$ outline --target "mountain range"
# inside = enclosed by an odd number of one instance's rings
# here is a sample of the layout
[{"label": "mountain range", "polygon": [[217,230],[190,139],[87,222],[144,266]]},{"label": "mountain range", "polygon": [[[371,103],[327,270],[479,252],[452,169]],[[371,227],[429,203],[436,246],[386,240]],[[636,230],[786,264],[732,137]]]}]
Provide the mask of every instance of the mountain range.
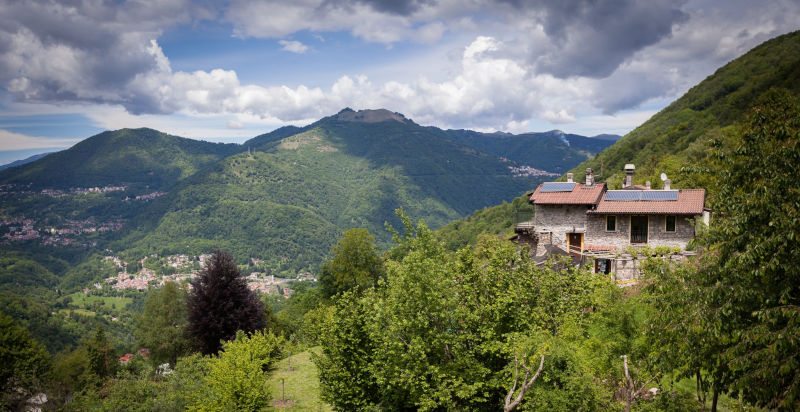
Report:
[{"label": "mountain range", "polygon": [[33,231],[49,227],[56,231],[73,221],[92,221],[112,228],[108,234],[81,235],[83,246],[106,247],[133,257],[154,254],[204,253],[217,248],[229,250],[243,262],[257,258],[274,271],[314,269],[345,229],[362,226],[375,234],[380,245],[387,245],[391,237],[384,224],[401,225],[394,211],[398,208],[436,228],[482,208],[516,197],[544,179],[555,177],[613,143],[609,138],[591,138],[554,132],[514,135],[448,130],[421,126],[401,114],[382,109],[354,111],[348,108],[304,127],[287,126],[253,138],[240,145],[213,143],[177,137],[149,129],[125,129],[101,133],[64,150],[32,162],[0,171],[0,184],[14,185],[1,211],[9,221],[24,216],[35,221]]}]

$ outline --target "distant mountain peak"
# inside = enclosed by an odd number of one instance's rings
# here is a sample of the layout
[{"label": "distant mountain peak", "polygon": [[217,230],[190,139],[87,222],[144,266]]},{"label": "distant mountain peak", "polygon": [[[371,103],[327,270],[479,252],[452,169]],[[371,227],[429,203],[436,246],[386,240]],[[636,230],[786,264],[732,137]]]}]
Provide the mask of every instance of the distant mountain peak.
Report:
[{"label": "distant mountain peak", "polygon": [[336,114],[333,118],[340,121],[374,123],[392,120],[403,123],[410,122],[402,113],[392,112],[386,109],[368,109],[356,111],[348,107]]}]

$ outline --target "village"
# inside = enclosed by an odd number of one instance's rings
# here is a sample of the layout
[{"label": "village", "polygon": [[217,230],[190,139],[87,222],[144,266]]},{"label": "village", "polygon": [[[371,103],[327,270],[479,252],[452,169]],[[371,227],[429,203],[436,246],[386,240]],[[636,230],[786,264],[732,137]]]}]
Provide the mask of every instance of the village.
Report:
[{"label": "village", "polygon": [[[183,254],[161,257],[154,254],[143,258],[131,264],[119,257],[111,255],[105,256],[103,260],[112,264],[117,269],[117,273],[93,284],[91,288],[87,287],[82,290],[83,294],[97,293],[107,288],[114,291],[123,291],[128,290],[145,291],[151,288],[161,287],[168,282],[174,282],[185,286],[190,291],[192,287],[191,282],[200,274],[207,262],[211,258],[211,254],[202,254],[198,256],[191,256]],[[294,278],[282,278],[259,271],[253,271],[245,276],[246,281],[249,289],[263,294],[282,296],[287,299],[292,295],[292,290],[289,286],[292,281],[317,281],[309,272],[300,273]],[[260,260],[252,259],[257,264]]]},{"label": "village", "polygon": [[[49,218],[38,218],[19,214],[0,209],[0,243],[35,241],[47,246],[64,247],[94,247],[98,243],[93,240],[80,240],[81,235],[106,232],[113,232],[121,230],[127,219],[115,218],[99,219],[94,216],[90,216],[83,219],[77,218],[53,221]],[[126,185],[113,185],[90,187],[71,187],[67,189],[46,188],[39,190],[33,190],[30,185],[4,184],[0,186],[0,199],[7,197],[45,196],[55,199],[59,199],[90,194],[103,194],[128,190]],[[122,201],[151,201],[167,193],[160,191],[156,191],[139,195],[125,197]]]}]

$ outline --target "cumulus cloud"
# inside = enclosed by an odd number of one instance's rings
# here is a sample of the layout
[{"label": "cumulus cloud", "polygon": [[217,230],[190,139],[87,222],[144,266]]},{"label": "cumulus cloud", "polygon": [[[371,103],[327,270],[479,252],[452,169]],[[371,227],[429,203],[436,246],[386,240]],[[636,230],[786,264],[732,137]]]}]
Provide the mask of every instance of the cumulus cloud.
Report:
[{"label": "cumulus cloud", "polygon": [[[722,64],[768,38],[800,27],[800,3],[788,0],[776,1],[754,7],[744,0],[721,3],[708,0],[496,0],[393,0],[234,0],[220,13],[188,0],[159,0],[142,7],[138,1],[59,2],[35,0],[0,4],[0,82],[19,102],[112,105],[135,115],[176,113],[186,116],[234,116],[272,123],[302,122],[334,113],[344,107],[384,107],[405,113],[421,123],[482,129],[520,130],[531,119],[542,119],[554,124],[571,123],[598,111],[608,115],[635,108],[652,99],[678,96]],[[378,83],[358,71],[345,74],[329,85],[244,84],[235,70],[227,68],[192,71],[174,70],[158,42],[163,30],[205,19],[218,19],[233,26],[233,36],[277,39],[285,51],[304,54],[310,48],[301,42],[283,39],[303,30],[314,36],[343,30],[364,41],[391,44],[402,42],[435,43],[449,35],[460,44],[451,65],[431,79],[410,68],[404,76]],[[230,121],[229,130],[245,124]]]},{"label": "cumulus cloud", "polygon": [[292,52],[292,53],[303,54],[308,51],[309,47],[298,41],[279,40],[278,44],[283,45],[282,50]]}]

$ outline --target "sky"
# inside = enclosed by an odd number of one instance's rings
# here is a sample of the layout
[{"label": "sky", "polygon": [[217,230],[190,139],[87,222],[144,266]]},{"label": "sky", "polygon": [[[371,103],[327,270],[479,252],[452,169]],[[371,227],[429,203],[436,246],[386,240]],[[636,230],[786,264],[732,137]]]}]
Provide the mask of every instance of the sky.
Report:
[{"label": "sky", "polygon": [[556,129],[590,136],[603,133],[626,134],[720,67],[770,38],[800,29],[800,0],[282,0],[0,0],[0,164],[43,152],[59,150],[105,130],[148,127],[175,135],[212,141],[239,142],[287,124],[304,125],[349,107],[357,110],[383,108],[402,113],[422,125],[515,133]]}]

